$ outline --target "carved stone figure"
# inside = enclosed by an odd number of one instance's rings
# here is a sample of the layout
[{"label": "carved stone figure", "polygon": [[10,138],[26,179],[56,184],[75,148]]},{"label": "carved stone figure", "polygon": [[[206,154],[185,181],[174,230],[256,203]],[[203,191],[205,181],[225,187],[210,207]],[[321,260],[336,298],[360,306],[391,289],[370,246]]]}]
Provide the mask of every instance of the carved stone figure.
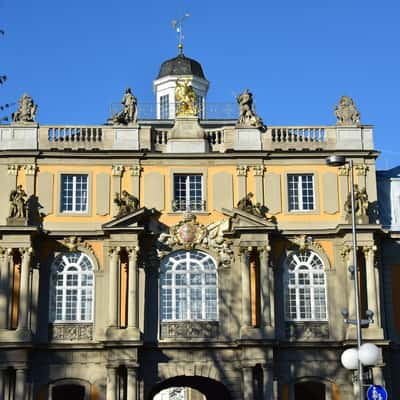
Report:
[{"label": "carved stone figure", "polygon": [[263,128],[264,126],[262,119],[258,116],[253,108],[253,96],[251,92],[246,88],[238,97],[237,95],[237,101],[239,105],[239,118],[237,124],[238,127],[248,127]]},{"label": "carved stone figure", "polygon": [[114,124],[121,124],[126,125],[138,122],[137,121],[137,101],[136,97],[132,93],[131,88],[128,87],[125,92],[124,96],[121,102],[123,106],[122,110],[113,115],[110,120]]},{"label": "carved stone figure", "polygon": [[139,199],[134,196],[130,194],[125,190],[123,190],[121,194],[115,193],[114,202],[115,203],[119,206],[119,210],[117,216],[116,214],[116,218],[120,218],[131,213],[132,212],[138,209],[139,203]]},{"label": "carved stone figure", "polygon": [[[358,223],[368,223],[368,217],[367,215],[369,203],[368,200],[368,195],[365,187],[360,190],[357,184],[354,185],[354,208],[356,219]],[[344,207],[346,214],[346,220],[351,223],[351,215],[352,211],[351,206],[351,193],[349,193],[346,201]]]},{"label": "carved stone figure", "polygon": [[238,209],[249,213],[259,217],[264,217],[265,213],[261,204],[257,202],[254,206],[251,199],[255,196],[250,191],[247,195],[238,202],[237,207]]},{"label": "carved stone figure", "polygon": [[356,107],[352,98],[348,96],[341,96],[339,103],[335,108],[335,114],[337,118],[337,125],[342,126],[360,126],[360,114]]},{"label": "carved stone figure", "polygon": [[190,84],[189,80],[184,80],[181,82],[177,80],[176,83],[175,96],[175,100],[177,107],[176,116],[196,116],[198,113],[198,108],[196,102],[196,94],[193,88]]},{"label": "carved stone figure", "polygon": [[9,199],[10,208],[9,209],[9,218],[25,219],[27,215],[27,204],[26,199],[27,195],[23,189],[22,185],[18,185],[16,189],[11,191]]},{"label": "carved stone figure", "polygon": [[19,100],[18,104],[18,108],[16,112],[12,114],[12,122],[15,123],[21,122],[24,123],[28,123],[35,122],[35,118],[38,106],[34,104],[33,100],[29,95],[25,93]]},{"label": "carved stone figure", "polygon": [[170,252],[171,249],[178,248],[182,246],[186,249],[192,249],[198,246],[214,251],[217,255],[216,259],[218,264],[227,265],[233,260],[233,254],[232,241],[224,237],[224,232],[229,230],[229,220],[222,220],[209,225],[207,227],[201,224],[196,221],[196,216],[190,213],[186,213],[181,221],[177,224],[172,226],[169,233],[162,232],[159,237],[159,245],[161,245],[161,249],[158,249],[158,255],[162,257]]}]

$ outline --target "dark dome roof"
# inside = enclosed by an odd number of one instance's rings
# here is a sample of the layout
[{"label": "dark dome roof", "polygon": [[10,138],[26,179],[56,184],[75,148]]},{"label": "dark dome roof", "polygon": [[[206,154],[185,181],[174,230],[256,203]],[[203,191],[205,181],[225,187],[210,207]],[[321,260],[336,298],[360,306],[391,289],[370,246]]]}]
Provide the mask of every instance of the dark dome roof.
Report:
[{"label": "dark dome roof", "polygon": [[172,59],[166,61],[161,65],[159,73],[157,79],[170,75],[193,75],[205,79],[201,64],[196,61],[192,59],[188,58],[182,54],[179,54],[178,56]]}]

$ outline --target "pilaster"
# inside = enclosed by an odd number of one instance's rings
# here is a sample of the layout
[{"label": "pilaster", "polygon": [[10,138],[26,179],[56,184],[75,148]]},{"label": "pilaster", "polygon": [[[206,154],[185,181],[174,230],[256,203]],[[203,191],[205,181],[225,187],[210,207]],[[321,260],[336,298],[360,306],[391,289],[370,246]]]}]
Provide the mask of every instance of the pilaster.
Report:
[{"label": "pilaster", "polygon": [[10,257],[12,249],[0,248],[0,274],[1,278],[0,283],[0,329],[8,329],[9,305],[9,300],[11,295],[10,268]]},{"label": "pilaster", "polygon": [[271,364],[265,364],[267,365],[262,365],[263,377],[263,399],[266,400],[271,400],[275,399],[274,394],[273,370],[273,368]]},{"label": "pilaster", "polygon": [[33,250],[30,246],[26,248],[20,248],[19,250],[22,257],[21,268],[19,304],[18,326],[17,329],[19,331],[29,331],[29,307],[31,298],[30,287],[29,286],[31,255],[32,257]]},{"label": "pilaster", "polygon": [[132,195],[138,198],[139,200],[140,196],[140,178],[142,170],[142,167],[138,164],[136,164],[129,167],[131,178]]},{"label": "pilaster", "polygon": [[15,400],[27,400],[28,398],[28,394],[26,389],[27,373],[28,371],[26,366],[22,366],[24,367],[17,367],[16,369],[15,390]]},{"label": "pilaster", "polygon": [[127,366],[127,400],[136,400],[138,396],[137,395],[137,389],[138,391],[137,384],[137,366]]},{"label": "pilaster", "polygon": [[366,164],[358,164],[354,166],[354,167],[357,177],[357,182],[360,189],[365,188],[366,186],[366,178],[367,172],[369,168]]},{"label": "pilaster", "polygon": [[37,167],[35,164],[28,164],[23,166],[25,173],[26,184],[26,188],[25,188],[28,195],[29,196],[34,195],[35,193],[35,179]]},{"label": "pilaster", "polygon": [[274,272],[273,268],[269,264],[269,253],[271,249],[269,245],[257,248],[258,251],[260,264],[260,276],[261,302],[260,306],[261,312],[261,319],[260,323],[262,331],[267,334],[273,334],[274,320]]},{"label": "pilaster", "polygon": [[128,328],[138,329],[137,291],[137,262],[139,247],[128,247],[127,250],[129,258],[128,275]]},{"label": "pilaster", "polygon": [[238,193],[238,200],[239,200],[246,196],[247,192],[247,180],[248,166],[246,165],[238,165],[236,169],[237,173]]},{"label": "pilaster", "polygon": [[106,400],[116,400],[117,398],[117,366],[113,365],[107,365],[107,377],[106,396]]},{"label": "pilaster", "polygon": [[264,193],[263,186],[264,166],[262,165],[257,165],[252,167],[253,171],[255,183],[255,192],[256,202],[261,203],[259,204],[264,205]]},{"label": "pilaster", "polygon": [[242,317],[241,330],[244,331],[250,328],[251,324],[251,313],[250,290],[250,281],[249,258],[249,250],[246,248],[242,248],[240,257],[241,263],[241,270],[242,292]]},{"label": "pilaster", "polygon": [[109,327],[113,327],[116,328],[118,324],[118,288],[118,266],[120,250],[120,247],[111,247],[108,252],[109,260],[109,273],[108,277],[109,281]]},{"label": "pilaster", "polygon": [[[123,165],[119,164],[116,164],[112,166],[112,196],[114,196],[116,192],[118,195],[121,191],[121,182],[122,176],[124,169]],[[118,214],[118,205],[113,202],[112,207],[112,215],[114,216]]]},{"label": "pilaster", "polygon": [[338,168],[339,177],[340,203],[341,218],[344,223],[346,214],[344,210],[344,205],[347,200],[347,199],[349,192],[349,166],[345,165]]},{"label": "pilaster", "polygon": [[242,392],[243,400],[254,400],[253,385],[253,372],[252,367],[246,366],[242,368],[243,383]]}]

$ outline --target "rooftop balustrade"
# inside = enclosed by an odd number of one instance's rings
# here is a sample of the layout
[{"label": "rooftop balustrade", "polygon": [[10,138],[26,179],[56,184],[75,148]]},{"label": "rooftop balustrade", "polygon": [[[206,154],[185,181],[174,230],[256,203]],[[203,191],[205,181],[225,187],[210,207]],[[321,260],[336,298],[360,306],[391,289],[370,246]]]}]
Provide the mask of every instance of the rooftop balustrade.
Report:
[{"label": "rooftop balustrade", "polygon": [[[152,120],[140,120],[134,125],[108,125],[86,126],[60,125],[40,126],[36,124],[24,125],[0,125],[0,150],[34,149],[55,151],[60,150],[114,150],[167,152],[167,147],[170,131],[174,125],[174,121]],[[201,120],[200,124],[203,129],[209,152],[219,152],[248,150],[269,151],[291,151],[351,150],[373,150],[372,126],[350,127],[328,126],[268,126],[264,131],[253,128],[238,128],[235,120]],[[251,136],[253,141],[249,147],[238,145],[241,139],[243,144]]]}]

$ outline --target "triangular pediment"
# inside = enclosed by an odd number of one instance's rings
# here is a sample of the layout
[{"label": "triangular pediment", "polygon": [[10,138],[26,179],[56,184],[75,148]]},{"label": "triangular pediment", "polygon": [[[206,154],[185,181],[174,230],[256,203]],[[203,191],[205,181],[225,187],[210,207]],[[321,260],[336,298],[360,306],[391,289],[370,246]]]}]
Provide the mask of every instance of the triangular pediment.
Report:
[{"label": "triangular pediment", "polygon": [[245,211],[234,208],[230,210],[223,208],[222,213],[230,218],[230,229],[232,232],[239,231],[276,231],[276,224],[268,220],[264,217],[260,217],[252,214]]},{"label": "triangular pediment", "polygon": [[141,231],[145,230],[149,220],[152,217],[157,219],[158,213],[155,209],[148,209],[144,207],[118,218],[115,218],[101,226],[104,231]]}]

